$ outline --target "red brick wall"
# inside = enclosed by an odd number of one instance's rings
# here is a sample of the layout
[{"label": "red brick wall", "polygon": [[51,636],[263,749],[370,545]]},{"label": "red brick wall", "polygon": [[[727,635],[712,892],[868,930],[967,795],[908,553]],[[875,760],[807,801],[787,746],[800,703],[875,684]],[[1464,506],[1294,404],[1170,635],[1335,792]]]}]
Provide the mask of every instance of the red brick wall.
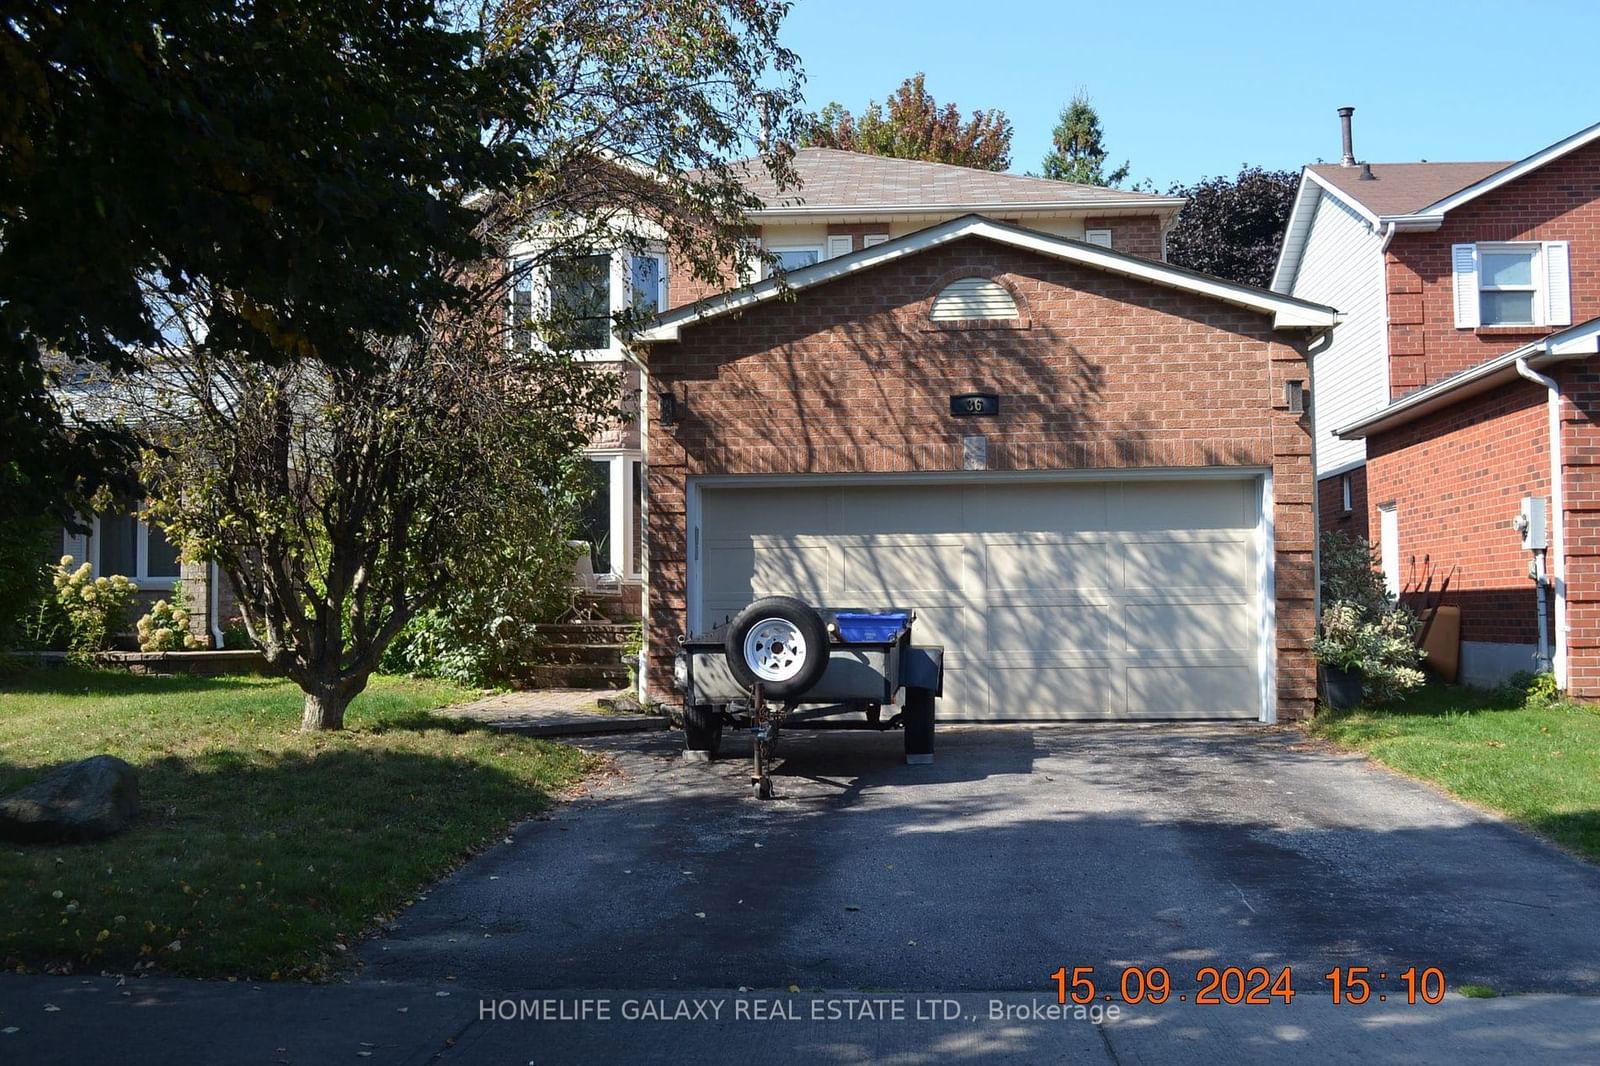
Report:
[{"label": "red brick wall", "polygon": [[[973,430],[948,415],[947,395],[982,387],[1005,395],[1003,418],[986,426],[990,469],[1128,468],[1162,466],[1262,465],[1273,469],[1276,516],[1280,717],[1308,714],[1314,699],[1312,473],[1308,422],[1282,409],[1283,381],[1307,376],[1304,357],[1263,316],[1205,299],[972,239],[797,293],[796,298],[688,328],[682,340],[650,351],[655,388],[671,388],[686,405],[685,419],[676,431],[650,426],[650,687],[661,698],[669,695],[671,658],[685,616],[685,480],[695,474],[958,470],[962,436]],[[1013,288],[1028,328],[932,329],[926,316],[931,298],[949,279],[984,273]]]},{"label": "red brick wall", "polygon": [[1568,691],[1588,699],[1600,699],[1600,370],[1594,357],[1560,367],[1554,374],[1562,390],[1563,485],[1566,526],[1566,576],[1568,611]]},{"label": "red brick wall", "polygon": [[1153,215],[1138,216],[1119,216],[1086,218],[1084,223],[1085,229],[1111,229],[1112,250],[1164,261],[1165,256],[1160,219]]},{"label": "red brick wall", "polygon": [[[1319,526],[1322,531],[1339,531],[1349,536],[1370,539],[1368,520],[1367,472],[1365,467],[1357,467],[1344,474],[1318,480],[1318,500]],[[1344,511],[1342,482],[1346,476],[1351,480],[1351,510]]]},{"label": "red brick wall", "polygon": [[1535,587],[1526,574],[1530,557],[1511,525],[1524,495],[1549,496],[1548,422],[1545,389],[1518,381],[1368,440],[1369,524],[1378,530],[1378,507],[1392,500],[1397,510],[1403,595],[1418,593],[1432,578],[1432,589],[1453,572],[1446,601],[1462,606],[1462,640],[1531,644],[1537,640]]},{"label": "red brick wall", "polygon": [[1600,316],[1600,146],[1597,142],[1451,212],[1441,229],[1432,233],[1398,233],[1387,252],[1389,339],[1392,395],[1397,396],[1493,357],[1550,331],[1542,328],[1504,327],[1457,329],[1454,324],[1451,248],[1452,244],[1516,240],[1569,240],[1573,323]]}]

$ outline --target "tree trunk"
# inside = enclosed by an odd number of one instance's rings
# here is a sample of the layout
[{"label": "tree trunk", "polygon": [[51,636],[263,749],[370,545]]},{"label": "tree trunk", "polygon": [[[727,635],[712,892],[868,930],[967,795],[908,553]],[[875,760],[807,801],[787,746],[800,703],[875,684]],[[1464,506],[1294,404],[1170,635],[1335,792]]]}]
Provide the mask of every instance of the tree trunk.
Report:
[{"label": "tree trunk", "polygon": [[345,712],[354,695],[335,685],[324,687],[305,687],[304,706],[301,731],[306,732],[343,730]]}]

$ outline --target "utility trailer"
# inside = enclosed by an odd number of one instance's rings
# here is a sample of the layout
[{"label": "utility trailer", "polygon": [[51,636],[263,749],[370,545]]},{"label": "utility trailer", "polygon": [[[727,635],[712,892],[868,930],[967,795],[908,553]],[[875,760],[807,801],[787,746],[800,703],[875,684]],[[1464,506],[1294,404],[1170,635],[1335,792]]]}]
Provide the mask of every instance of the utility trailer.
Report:
[{"label": "utility trailer", "polygon": [[[903,730],[906,763],[932,763],[936,699],[942,695],[943,648],[913,645],[914,611],[816,608],[792,597],[772,596],[755,601],[726,622],[702,634],[682,638],[674,666],[674,684],[683,694],[682,720],[688,757],[709,760],[718,754],[724,727],[750,730],[753,735],[752,793],[761,800],[772,796],[771,762],[781,728]],[[885,719],[882,709],[895,704],[903,692],[902,709]]]}]

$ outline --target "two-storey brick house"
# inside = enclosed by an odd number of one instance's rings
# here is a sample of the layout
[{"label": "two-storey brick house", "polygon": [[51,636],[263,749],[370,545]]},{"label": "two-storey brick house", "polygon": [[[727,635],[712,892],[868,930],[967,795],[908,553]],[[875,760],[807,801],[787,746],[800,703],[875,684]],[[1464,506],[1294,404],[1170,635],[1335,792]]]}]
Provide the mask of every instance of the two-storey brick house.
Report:
[{"label": "two-storey brick house", "polygon": [[[1470,683],[1494,683],[1519,670],[1548,667],[1577,695],[1600,695],[1600,588],[1592,533],[1597,503],[1591,464],[1595,343],[1600,313],[1600,125],[1581,131],[1518,162],[1360,164],[1350,151],[1347,113],[1343,163],[1305,169],[1273,284],[1274,290],[1338,305],[1345,320],[1312,360],[1320,527],[1371,535],[1393,592],[1408,597],[1450,581],[1446,601],[1461,609],[1461,674]],[[1547,500],[1548,547],[1536,554],[1513,525],[1526,497]],[[1531,566],[1544,573],[1545,622],[1541,641],[1540,584],[1530,577]]]}]

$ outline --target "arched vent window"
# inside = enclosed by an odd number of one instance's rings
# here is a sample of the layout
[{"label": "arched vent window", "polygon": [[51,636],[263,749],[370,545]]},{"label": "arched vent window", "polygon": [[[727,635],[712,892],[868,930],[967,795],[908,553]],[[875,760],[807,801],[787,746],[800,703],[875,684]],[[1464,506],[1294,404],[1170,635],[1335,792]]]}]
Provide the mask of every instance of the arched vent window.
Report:
[{"label": "arched vent window", "polygon": [[987,278],[970,277],[956,280],[940,291],[933,301],[930,313],[931,321],[942,321],[986,319],[1018,319],[1018,308],[1011,294],[1001,285]]}]

